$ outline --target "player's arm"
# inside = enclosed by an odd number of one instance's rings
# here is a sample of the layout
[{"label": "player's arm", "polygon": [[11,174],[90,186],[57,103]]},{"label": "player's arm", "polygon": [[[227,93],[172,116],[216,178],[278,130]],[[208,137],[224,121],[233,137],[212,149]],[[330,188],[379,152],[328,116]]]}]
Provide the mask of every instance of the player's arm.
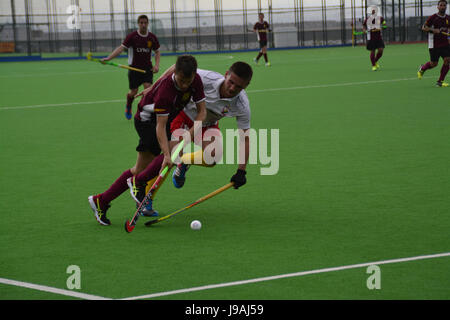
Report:
[{"label": "player's arm", "polygon": [[170,168],[173,164],[171,158],[169,146],[169,143],[166,131],[166,127],[168,120],[168,115],[157,115],[156,133],[158,141],[159,144],[161,149],[164,156],[164,159],[161,167],[161,171],[164,167],[168,165]]},{"label": "player's arm", "polygon": [[245,184],[246,184],[246,167],[248,163],[250,151],[250,146],[249,129],[245,129],[247,130],[240,130],[240,134],[244,134],[244,148],[239,148],[239,159],[243,158],[241,153],[243,152],[244,163],[239,163],[238,168],[235,174],[231,177],[230,182],[234,182],[234,188],[237,189]]},{"label": "player's arm", "polygon": [[101,61],[108,61],[113,59],[122,53],[125,48],[123,45],[119,45],[108,57],[104,58],[102,58]]},{"label": "player's arm", "polygon": [[428,21],[422,26],[422,30],[425,32],[430,33],[437,34],[441,33],[441,30],[440,29],[436,29],[431,26],[428,25]]},{"label": "player's arm", "polygon": [[[244,145],[244,149],[242,150],[240,150],[240,152],[244,152],[244,161],[246,161],[242,164],[239,164],[238,166],[238,170],[246,170],[246,167],[248,163],[250,151],[250,141],[249,137],[248,132],[249,129],[245,130],[243,130],[243,134],[245,135]],[[239,159],[241,158],[240,156]]]},{"label": "player's arm", "polygon": [[[199,101],[201,102],[196,103],[197,113],[197,115],[195,119],[193,120],[196,122],[198,121],[203,122],[205,119],[207,114],[206,109],[206,105],[205,100]],[[190,141],[194,141],[195,137],[194,136],[194,130],[195,126],[192,126],[189,131],[192,140]]]},{"label": "player's arm", "polygon": [[363,34],[364,33],[368,32],[367,31],[367,19],[365,19],[362,25]]},{"label": "player's arm", "polygon": [[152,69],[153,73],[158,73],[159,71],[160,62],[160,58],[161,54],[160,55],[160,50],[157,50],[155,53],[155,64]]}]

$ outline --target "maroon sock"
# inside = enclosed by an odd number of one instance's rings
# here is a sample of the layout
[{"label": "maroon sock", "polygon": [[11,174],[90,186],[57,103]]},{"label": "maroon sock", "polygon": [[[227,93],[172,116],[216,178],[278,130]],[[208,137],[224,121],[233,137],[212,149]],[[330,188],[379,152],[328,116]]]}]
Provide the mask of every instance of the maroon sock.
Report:
[{"label": "maroon sock", "polygon": [[146,169],[139,173],[136,177],[136,184],[140,185],[141,184],[145,184],[145,183],[158,175],[162,164],[164,159],[164,155],[160,154],[159,156],[155,157],[151,163],[146,167]]},{"label": "maroon sock", "polygon": [[266,64],[268,61],[268,59],[267,54],[263,54]]},{"label": "maroon sock", "polygon": [[134,100],[134,96],[129,94],[127,94],[127,101],[126,106],[129,110],[130,109],[132,108],[132,104]]},{"label": "maroon sock", "polygon": [[370,59],[373,66],[375,66],[376,63],[375,58],[375,53],[373,50],[370,54]]},{"label": "maroon sock", "polygon": [[110,188],[98,196],[100,199],[100,204],[102,208],[107,205],[113,200],[115,199],[128,189],[127,180],[129,178],[133,176],[130,170],[129,169],[125,171],[121,174],[121,176],[109,187]]},{"label": "maroon sock", "polygon": [[450,66],[448,64],[446,65],[444,64],[441,69],[440,73],[440,77],[438,81],[441,82],[443,82],[449,70]]},{"label": "maroon sock", "polygon": [[375,62],[376,62],[382,57],[383,53],[383,52],[378,51],[376,57],[375,58]]},{"label": "maroon sock", "polygon": [[256,58],[256,60],[259,60],[262,55],[262,54],[260,51],[258,55]]},{"label": "maroon sock", "polygon": [[426,64],[422,65],[421,70],[424,71],[425,71],[432,68],[431,65],[430,61],[429,63],[428,61]]}]

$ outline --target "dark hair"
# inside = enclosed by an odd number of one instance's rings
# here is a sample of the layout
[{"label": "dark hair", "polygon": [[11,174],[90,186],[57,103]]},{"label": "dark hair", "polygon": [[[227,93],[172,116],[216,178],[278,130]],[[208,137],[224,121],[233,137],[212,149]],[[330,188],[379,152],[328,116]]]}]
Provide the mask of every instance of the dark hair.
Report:
[{"label": "dark hair", "polygon": [[252,69],[250,65],[246,63],[241,61],[236,61],[238,62],[233,63],[229,69],[229,71],[235,74],[239,77],[250,82],[250,81],[252,77],[253,73]]},{"label": "dark hair", "polygon": [[438,5],[442,2],[445,2],[443,3],[447,4],[447,1],[445,0],[439,0],[437,5]]},{"label": "dark hair", "polygon": [[138,24],[141,19],[146,19],[148,23],[149,20],[147,16],[148,15],[140,15],[137,19]]},{"label": "dark hair", "polygon": [[262,17],[264,17],[264,13],[261,12],[257,15],[262,15]]},{"label": "dark hair", "polygon": [[197,62],[195,58],[193,56],[189,55],[182,55],[177,58],[177,60],[175,66],[175,73],[179,73],[180,72],[182,73],[184,77],[190,77],[197,72]]}]

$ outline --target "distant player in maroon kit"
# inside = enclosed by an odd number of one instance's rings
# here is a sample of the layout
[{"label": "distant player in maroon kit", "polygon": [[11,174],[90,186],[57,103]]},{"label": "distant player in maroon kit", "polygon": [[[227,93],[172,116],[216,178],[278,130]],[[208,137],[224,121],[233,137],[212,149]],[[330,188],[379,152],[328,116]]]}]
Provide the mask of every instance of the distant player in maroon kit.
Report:
[{"label": "distant player in maroon kit", "polygon": [[420,80],[423,76],[424,72],[437,66],[441,56],[443,58],[444,62],[440,72],[440,76],[436,84],[437,87],[449,87],[448,83],[444,82],[446,76],[449,70],[450,56],[450,47],[448,37],[449,29],[450,25],[449,24],[450,16],[446,14],[447,5],[447,1],[443,0],[438,2],[438,13],[434,14],[428,18],[422,28],[422,30],[429,33],[428,39],[429,41],[428,45],[430,56],[430,61],[420,67],[417,74]]},{"label": "distant player in maroon kit", "polygon": [[[169,76],[163,77],[156,82],[148,94],[143,97],[138,105],[138,109],[134,119],[135,127],[140,139],[136,150],[138,154],[136,164],[130,169],[125,170],[113,184],[103,193],[88,197],[89,203],[98,222],[102,225],[110,225],[110,220],[106,217],[106,213],[110,206],[110,202],[119,196],[128,189],[127,180],[132,177],[137,175],[144,171],[152,170],[156,167],[161,168],[167,165],[172,166],[171,156],[170,152],[175,145],[175,141],[170,141],[170,128],[171,122],[186,105],[192,100],[196,105],[198,113],[195,121],[203,121],[206,116],[205,98],[202,80],[197,73],[197,63],[194,57],[188,55],[178,56],[175,66],[175,71]],[[144,215],[153,215],[152,209],[147,207]],[[193,128],[190,133],[193,137]]]},{"label": "distant player in maroon kit", "polygon": [[383,17],[378,15],[378,9],[375,5],[369,8],[370,15],[365,19],[363,23],[363,32],[367,34],[367,44],[366,48],[370,51],[370,58],[372,66],[372,71],[377,71],[380,67],[378,63],[383,54],[385,46],[382,36],[381,30],[385,25],[386,23]]},{"label": "distant player in maroon kit", "polygon": [[[115,49],[107,58],[101,59],[104,61],[108,61],[116,57],[126,49],[128,49],[128,61],[129,65],[136,68],[145,70],[146,74],[131,70],[128,71],[129,87],[130,90],[127,95],[125,115],[128,120],[131,120],[132,116],[132,104],[135,96],[138,92],[139,85],[143,85],[146,88],[150,87],[153,82],[153,74],[159,72],[160,59],[159,42],[156,36],[152,33],[148,31],[148,27],[149,21],[147,15],[140,15],[137,20],[139,29],[129,34],[120,46]],[[151,51],[155,51],[155,64],[153,67],[151,57]]]},{"label": "distant player in maroon kit", "polygon": [[264,15],[263,13],[259,13],[259,20],[254,26],[253,30],[257,35],[258,41],[260,46],[260,50],[258,55],[254,60],[255,63],[259,63],[258,62],[261,56],[264,56],[265,62],[267,67],[271,65],[269,61],[268,62],[267,51],[267,35],[269,31],[270,31],[268,22],[264,20]]}]

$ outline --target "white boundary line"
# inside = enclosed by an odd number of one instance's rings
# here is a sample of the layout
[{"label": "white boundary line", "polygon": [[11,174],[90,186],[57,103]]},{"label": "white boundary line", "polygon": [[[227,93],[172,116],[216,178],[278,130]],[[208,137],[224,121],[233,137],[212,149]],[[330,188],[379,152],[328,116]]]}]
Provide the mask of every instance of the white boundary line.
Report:
[{"label": "white boundary line", "polygon": [[2,278],[0,278],[0,283],[10,285],[27,288],[61,295],[74,297],[83,299],[92,300],[111,300],[111,298],[107,298],[99,296],[88,294],[82,293],[75,291],[65,290],[47,286],[29,283],[13,280]]},{"label": "white boundary line", "polygon": [[[248,93],[260,93],[278,91],[298,90],[305,89],[323,88],[332,87],[349,86],[362,85],[383,83],[392,82],[398,82],[405,81],[418,80],[416,76],[413,78],[405,78],[395,79],[381,80],[369,81],[355,82],[341,83],[320,85],[302,86],[282,88],[272,88],[255,90],[251,90],[245,91]],[[57,104],[51,104],[33,105],[27,106],[5,107],[0,107],[0,111],[5,110],[33,109],[35,108],[50,107],[68,106],[75,105],[81,105],[101,103],[115,103],[124,101],[123,99],[121,100],[107,100],[101,101],[79,102],[73,102]],[[422,77],[425,78],[431,78],[429,77]]]},{"label": "white boundary line", "polygon": [[450,252],[445,253],[404,258],[378,261],[337,267],[320,269],[313,270],[266,277],[252,279],[218,284],[212,285],[208,285],[196,287],[163,292],[132,297],[124,298],[121,300],[128,300],[147,299],[151,298],[191,292],[200,291],[211,289],[227,287],[247,284],[275,280],[292,277],[298,277],[307,275],[331,272],[352,269],[366,267],[373,265],[379,265],[396,263],[444,257],[450,256]]},{"label": "white boundary line", "polygon": [[123,99],[119,100],[111,100],[95,101],[79,102],[75,102],[56,104],[49,104],[35,105],[27,106],[7,107],[0,107],[0,111],[3,110],[8,110],[25,109],[29,109],[47,107],[71,106],[74,105],[83,105],[94,104],[113,103],[122,102],[125,100]]},{"label": "white boundary line", "polygon": [[[183,293],[201,291],[211,289],[227,287],[281,279],[292,277],[298,277],[307,275],[324,273],[358,268],[367,267],[373,265],[379,265],[413,261],[437,258],[446,257],[450,257],[450,252],[444,253],[403,258],[364,263],[337,267],[319,269],[286,274],[265,277],[232,282],[188,288],[150,294],[131,297],[120,299],[123,300],[129,300],[146,299]],[[35,284],[2,278],[0,278],[0,283],[15,286],[21,287],[67,296],[90,300],[113,300],[110,298],[73,291]]]},{"label": "white boundary line", "polygon": [[0,75],[0,79],[3,78],[13,78],[32,77],[36,77],[59,76],[85,74],[90,74],[115,72],[114,70],[98,70],[96,71],[84,71],[64,72],[43,73],[23,74],[12,74]]},{"label": "white boundary line", "polygon": [[[323,88],[332,87],[348,86],[361,85],[372,84],[392,82],[398,82],[405,81],[418,80],[417,77],[413,77],[415,78],[403,78],[397,79],[381,80],[369,81],[355,82],[343,83],[331,84],[321,85],[303,86],[283,88],[272,88],[257,90],[252,90],[246,92],[250,93],[256,93],[272,91],[298,90],[301,89]],[[422,77],[425,78],[427,77]]]}]

